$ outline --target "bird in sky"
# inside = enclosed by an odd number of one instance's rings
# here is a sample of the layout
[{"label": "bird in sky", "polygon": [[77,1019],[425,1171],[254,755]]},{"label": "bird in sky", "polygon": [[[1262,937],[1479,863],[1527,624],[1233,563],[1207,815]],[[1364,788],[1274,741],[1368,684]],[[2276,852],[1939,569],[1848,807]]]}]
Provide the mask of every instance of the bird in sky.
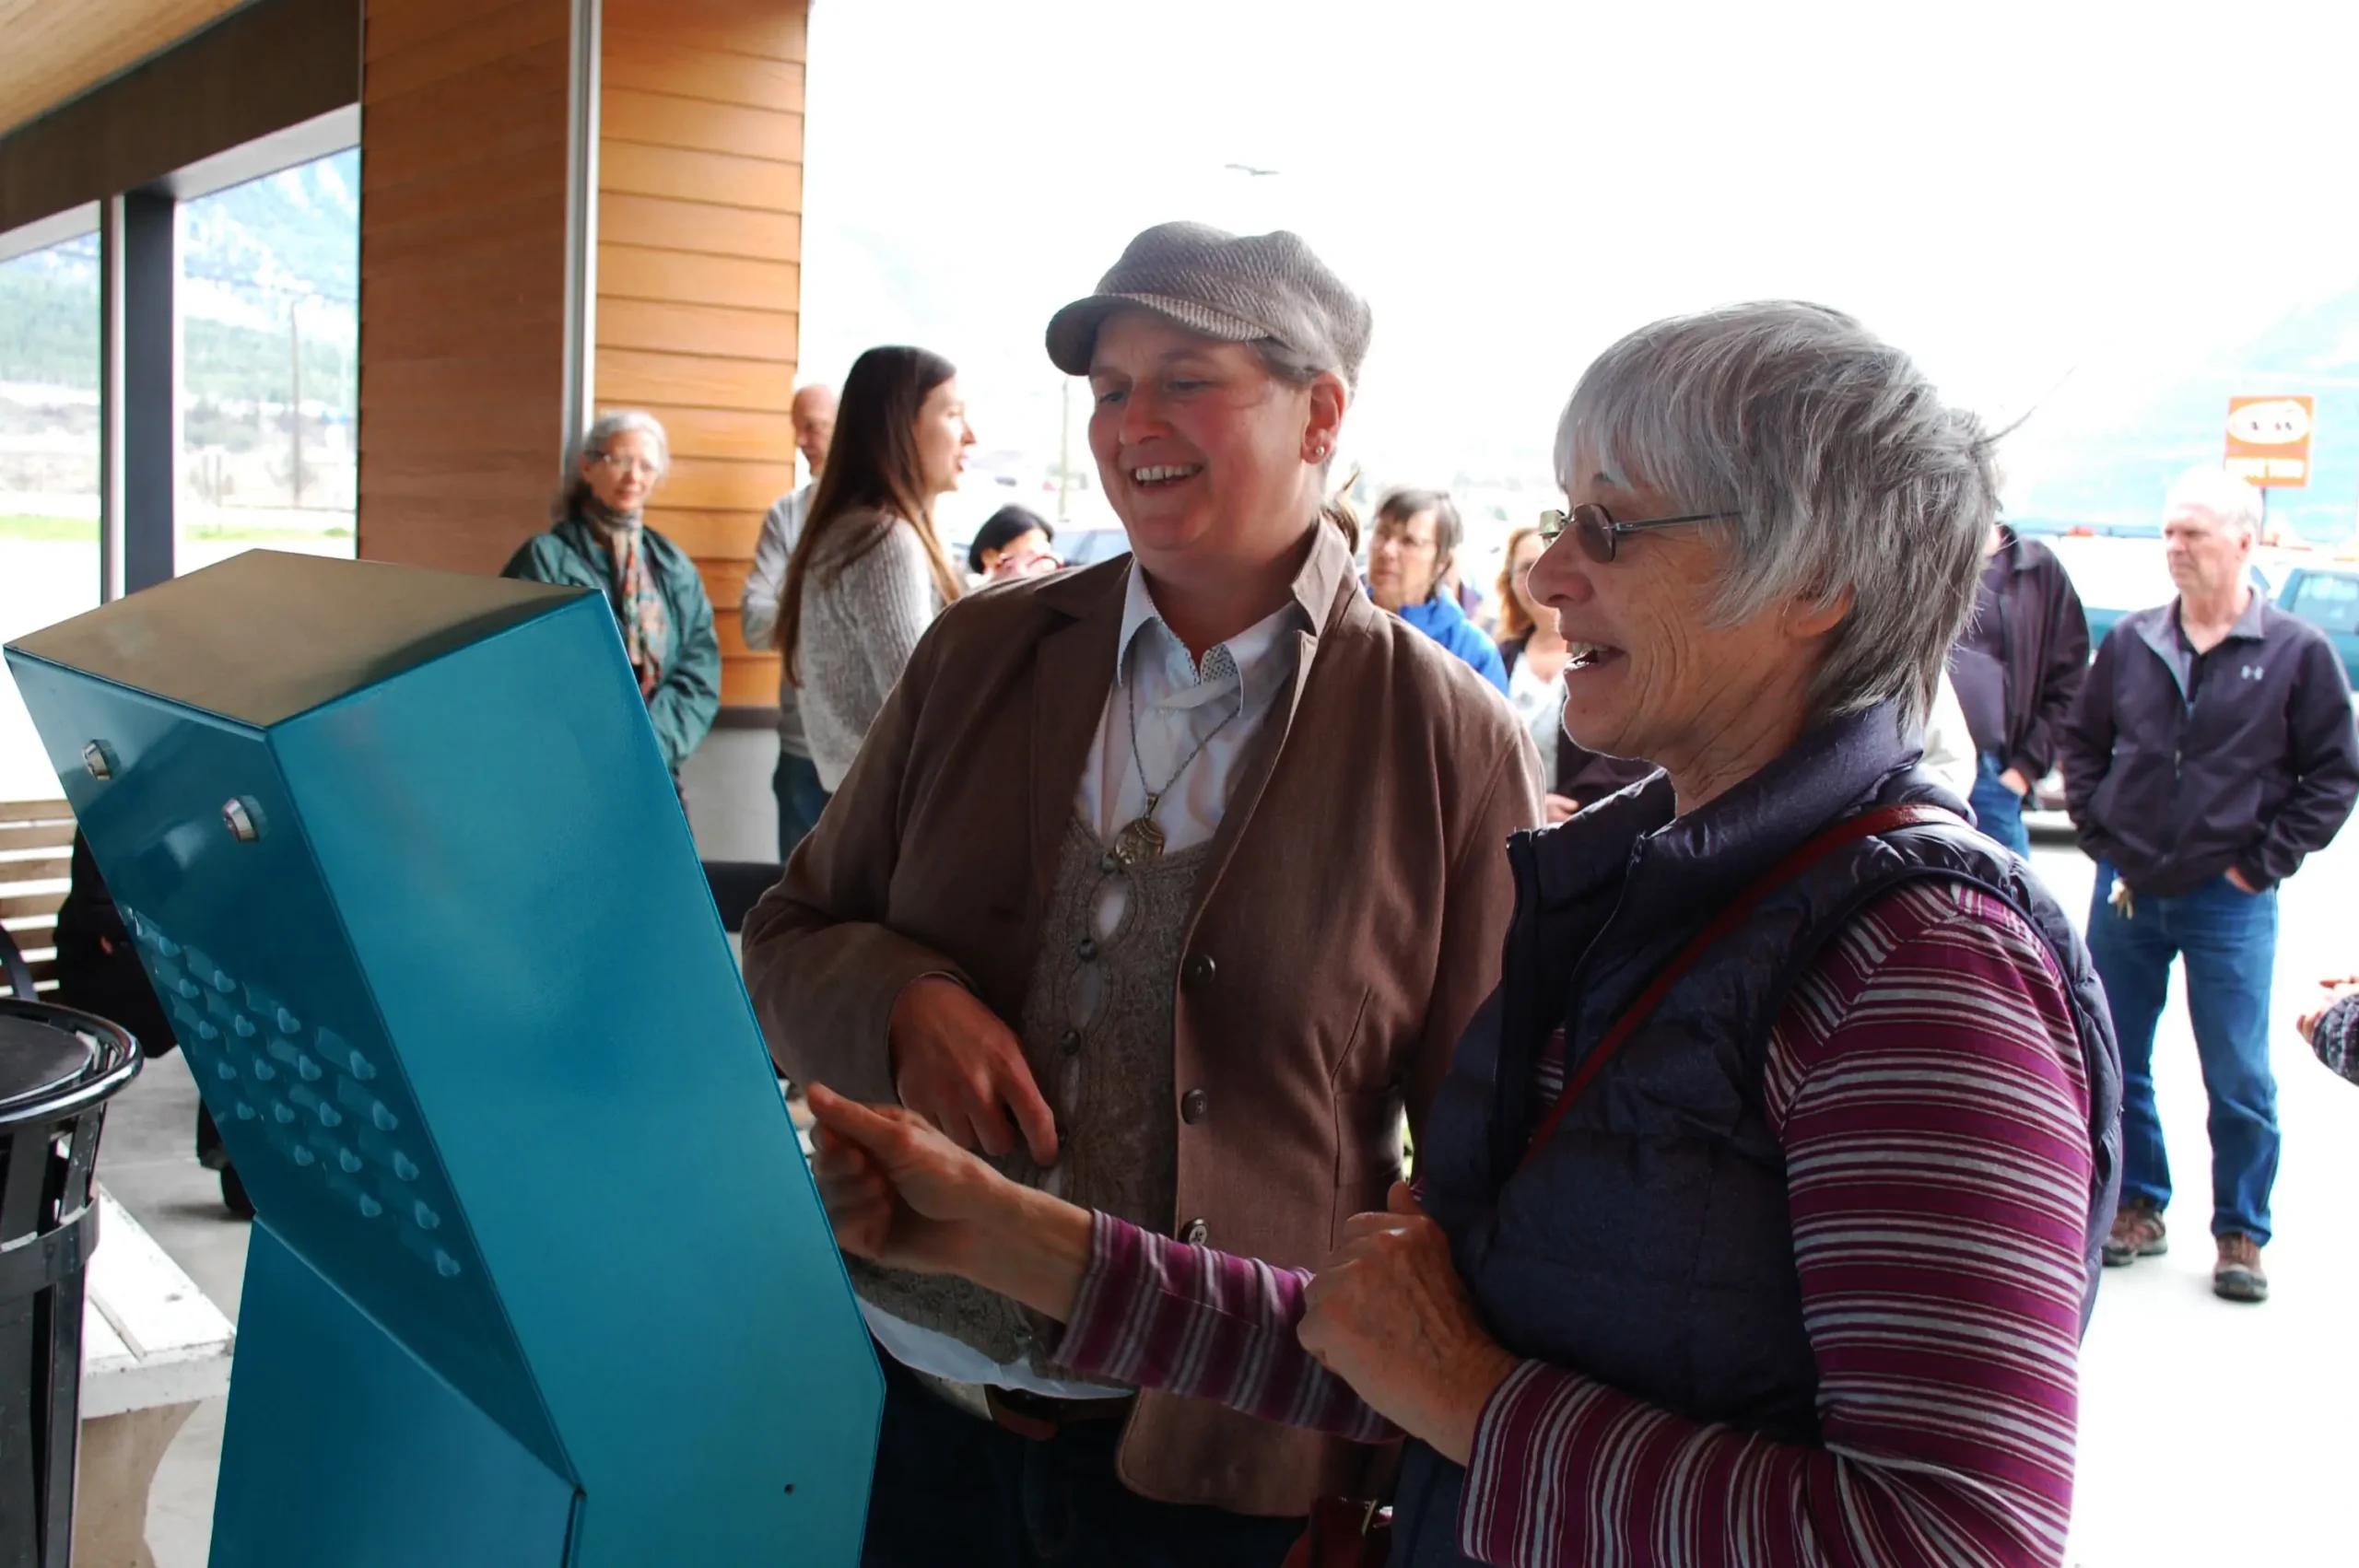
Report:
[{"label": "bird in sky", "polygon": [[1259,178],[1277,175],[1280,171],[1274,169],[1258,167],[1239,162],[1230,162],[1225,165],[1226,169],[1244,173],[1251,177]]}]

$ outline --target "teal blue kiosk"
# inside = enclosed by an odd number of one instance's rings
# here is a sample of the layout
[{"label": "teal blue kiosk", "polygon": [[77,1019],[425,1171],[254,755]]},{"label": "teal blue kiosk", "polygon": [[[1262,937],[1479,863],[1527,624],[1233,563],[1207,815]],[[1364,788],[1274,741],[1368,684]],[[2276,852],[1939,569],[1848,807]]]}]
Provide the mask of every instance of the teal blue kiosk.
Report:
[{"label": "teal blue kiosk", "polygon": [[606,603],[593,593],[393,566],[252,552],[11,643],[8,663],[255,1205],[211,1556],[214,1568],[848,1568],[857,1561],[883,1388],[876,1364]]}]

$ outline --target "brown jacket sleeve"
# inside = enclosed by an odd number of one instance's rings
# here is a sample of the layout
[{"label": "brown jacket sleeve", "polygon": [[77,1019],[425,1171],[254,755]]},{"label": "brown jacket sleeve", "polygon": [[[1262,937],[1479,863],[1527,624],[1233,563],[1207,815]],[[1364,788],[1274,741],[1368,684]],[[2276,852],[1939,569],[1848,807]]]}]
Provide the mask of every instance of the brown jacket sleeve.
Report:
[{"label": "brown jacket sleeve", "polygon": [[1500,746],[1479,787],[1461,797],[1467,813],[1455,844],[1441,912],[1442,930],[1434,991],[1403,1087],[1412,1141],[1421,1139],[1426,1113],[1447,1074],[1461,1034],[1498,982],[1505,938],[1512,918],[1514,889],[1507,847],[1512,834],[1542,825],[1545,817],[1538,787],[1536,746],[1519,724],[1508,745]]},{"label": "brown jacket sleeve", "polygon": [[875,719],[856,760],[820,821],[794,852],[781,882],[763,896],[745,922],[742,938],[745,977],[755,1010],[779,1069],[798,1082],[820,1082],[851,1097],[871,1103],[897,1100],[886,1036],[894,1004],[910,982],[936,973],[972,986],[957,964],[884,924],[902,835],[908,766],[918,724],[935,671],[938,635],[926,636]]}]

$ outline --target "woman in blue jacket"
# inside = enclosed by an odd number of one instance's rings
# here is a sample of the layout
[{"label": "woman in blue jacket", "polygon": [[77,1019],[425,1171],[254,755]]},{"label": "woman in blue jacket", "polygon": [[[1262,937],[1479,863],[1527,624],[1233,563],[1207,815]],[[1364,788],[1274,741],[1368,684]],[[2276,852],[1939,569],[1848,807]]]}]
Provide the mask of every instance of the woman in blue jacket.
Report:
[{"label": "woman in blue jacket", "polygon": [[1465,661],[1504,696],[1508,688],[1507,673],[1496,644],[1467,618],[1455,595],[1440,586],[1463,534],[1459,516],[1447,495],[1432,490],[1395,489],[1379,502],[1368,553],[1367,589],[1377,606],[1397,614]]}]

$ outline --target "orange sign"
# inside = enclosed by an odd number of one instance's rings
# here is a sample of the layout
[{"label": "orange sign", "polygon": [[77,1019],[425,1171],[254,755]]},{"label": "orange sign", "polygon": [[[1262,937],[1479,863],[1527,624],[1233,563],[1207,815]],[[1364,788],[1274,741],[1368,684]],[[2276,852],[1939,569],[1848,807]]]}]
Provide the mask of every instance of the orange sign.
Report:
[{"label": "orange sign", "polygon": [[2308,486],[2315,409],[2313,396],[2231,396],[2226,424],[2225,468],[2228,473],[2260,487],[2300,487]]}]

